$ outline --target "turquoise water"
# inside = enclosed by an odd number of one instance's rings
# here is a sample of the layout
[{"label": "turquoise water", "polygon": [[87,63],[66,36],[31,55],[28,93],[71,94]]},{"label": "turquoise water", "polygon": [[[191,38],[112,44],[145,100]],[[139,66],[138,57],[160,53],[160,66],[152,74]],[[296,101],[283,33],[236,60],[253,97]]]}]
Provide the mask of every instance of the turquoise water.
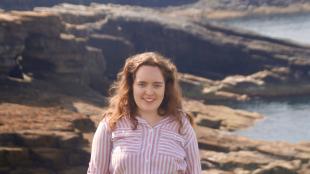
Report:
[{"label": "turquoise water", "polygon": [[246,110],[260,113],[266,116],[265,119],[258,121],[254,126],[247,129],[234,132],[237,134],[241,135],[255,139],[262,140],[274,140],[290,142],[295,143],[302,141],[310,141],[310,96],[305,97],[299,97],[273,100],[269,100],[257,99],[252,101],[240,103],[228,103],[228,105],[234,108],[238,108]]},{"label": "turquoise water", "polygon": [[[232,107],[260,113],[266,116],[265,119],[258,122],[252,127],[245,130],[237,131],[237,134],[255,139],[275,141],[274,140],[296,143],[302,141],[310,141],[310,96],[300,97],[271,100],[265,100],[259,99],[248,102],[229,104]],[[263,35],[275,38],[284,39],[299,43],[310,45],[310,14],[297,14],[299,15],[283,16],[262,17],[256,18],[242,19],[227,21],[224,24],[256,32]]]},{"label": "turquoise water", "polygon": [[253,31],[257,33],[275,38],[290,40],[292,41],[310,45],[310,14],[297,14],[293,15],[282,15],[263,17],[251,18],[239,19],[227,21],[226,20],[225,24],[236,27]]}]

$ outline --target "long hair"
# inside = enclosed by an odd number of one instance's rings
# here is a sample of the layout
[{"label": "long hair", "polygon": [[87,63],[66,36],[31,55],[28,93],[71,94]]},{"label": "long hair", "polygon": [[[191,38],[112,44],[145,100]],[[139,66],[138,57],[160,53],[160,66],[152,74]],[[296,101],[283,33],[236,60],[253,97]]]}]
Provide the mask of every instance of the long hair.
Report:
[{"label": "long hair", "polygon": [[144,53],[138,54],[131,57],[127,58],[124,66],[118,74],[117,79],[112,86],[110,90],[111,96],[109,103],[109,107],[107,111],[108,121],[110,129],[114,129],[118,120],[119,120],[123,117],[128,117],[133,125],[133,129],[136,129],[138,122],[135,116],[136,116],[138,108],[134,100],[133,93],[133,85],[135,78],[136,73],[139,68],[144,65],[158,67],[163,75],[165,83],[165,87],[164,98],[157,111],[160,116],[168,115],[172,116],[177,120],[180,125],[180,131],[182,127],[181,115],[180,110],[182,110],[182,106],[181,102],[182,98],[181,91],[178,83],[177,72],[176,66],[168,59],[164,57],[158,53],[154,52],[146,52]]}]

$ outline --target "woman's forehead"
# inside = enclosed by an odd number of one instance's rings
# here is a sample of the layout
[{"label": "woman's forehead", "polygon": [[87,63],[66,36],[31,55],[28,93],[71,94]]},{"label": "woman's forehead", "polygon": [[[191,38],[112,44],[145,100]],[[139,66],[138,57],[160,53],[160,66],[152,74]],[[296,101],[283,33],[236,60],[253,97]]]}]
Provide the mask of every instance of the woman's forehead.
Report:
[{"label": "woman's forehead", "polygon": [[159,82],[163,82],[164,80],[163,74],[162,73],[159,67],[155,66],[151,66],[143,65],[137,71],[135,77],[135,81],[146,81]]}]

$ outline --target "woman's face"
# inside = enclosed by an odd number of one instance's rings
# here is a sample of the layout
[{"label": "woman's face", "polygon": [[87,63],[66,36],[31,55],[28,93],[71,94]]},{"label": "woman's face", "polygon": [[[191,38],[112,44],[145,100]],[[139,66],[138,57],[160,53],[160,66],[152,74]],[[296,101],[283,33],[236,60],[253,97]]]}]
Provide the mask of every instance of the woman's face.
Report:
[{"label": "woman's face", "polygon": [[135,102],[138,108],[138,113],[141,114],[156,114],[159,107],[163,100],[165,91],[165,83],[163,75],[158,67],[154,66],[142,65],[137,71],[135,77],[133,85],[133,94]]}]

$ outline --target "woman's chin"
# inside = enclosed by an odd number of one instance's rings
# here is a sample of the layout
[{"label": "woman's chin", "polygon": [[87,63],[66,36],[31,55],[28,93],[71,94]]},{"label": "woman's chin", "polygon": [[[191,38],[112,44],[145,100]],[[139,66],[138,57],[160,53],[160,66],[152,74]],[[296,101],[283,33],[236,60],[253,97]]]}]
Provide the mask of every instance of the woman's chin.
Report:
[{"label": "woman's chin", "polygon": [[156,112],[157,112],[158,108],[159,107],[143,107],[139,109],[140,111],[149,113]]}]

